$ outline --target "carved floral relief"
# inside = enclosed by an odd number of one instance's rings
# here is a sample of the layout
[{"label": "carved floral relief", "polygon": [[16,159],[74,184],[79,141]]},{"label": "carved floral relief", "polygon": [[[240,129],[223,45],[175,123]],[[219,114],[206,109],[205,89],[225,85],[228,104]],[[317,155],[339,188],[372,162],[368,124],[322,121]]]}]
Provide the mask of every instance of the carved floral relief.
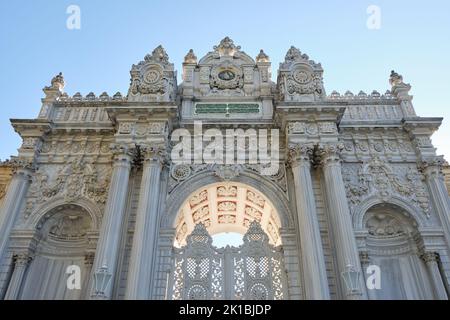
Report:
[{"label": "carved floral relief", "polygon": [[378,196],[383,202],[388,202],[391,197],[396,196],[405,200],[405,202],[412,204],[420,210],[428,217],[430,213],[429,197],[428,192],[423,181],[424,177],[420,174],[415,165],[409,165],[405,164],[399,165],[390,165],[378,158],[375,158],[368,162],[362,165],[344,164],[343,169],[343,176],[345,183],[348,200],[351,207],[354,208],[371,196]]}]

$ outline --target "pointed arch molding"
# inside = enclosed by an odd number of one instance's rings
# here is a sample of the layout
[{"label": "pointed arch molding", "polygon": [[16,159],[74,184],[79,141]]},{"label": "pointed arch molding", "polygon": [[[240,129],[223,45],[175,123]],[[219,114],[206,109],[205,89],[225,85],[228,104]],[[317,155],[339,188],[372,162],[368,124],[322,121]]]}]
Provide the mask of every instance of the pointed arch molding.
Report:
[{"label": "pointed arch molding", "polygon": [[206,172],[197,175],[183,182],[177,187],[177,191],[172,193],[166,200],[166,210],[162,217],[161,225],[162,229],[172,229],[175,224],[179,212],[186,200],[194,193],[210,185],[227,182],[230,184],[235,183],[246,185],[259,192],[267,198],[273,206],[273,208],[278,214],[281,228],[294,228],[293,217],[290,209],[289,204],[284,192],[280,192],[279,188],[273,183],[261,178],[248,172],[242,172],[231,180],[227,181],[217,176],[212,172]]}]

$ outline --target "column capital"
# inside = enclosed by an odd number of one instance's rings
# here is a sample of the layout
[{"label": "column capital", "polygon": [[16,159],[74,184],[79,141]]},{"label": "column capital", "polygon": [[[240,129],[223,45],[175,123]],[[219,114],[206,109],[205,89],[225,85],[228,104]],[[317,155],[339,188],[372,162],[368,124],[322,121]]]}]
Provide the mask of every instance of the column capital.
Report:
[{"label": "column capital", "polygon": [[87,252],[85,255],[84,260],[84,264],[87,266],[91,267],[93,265],[95,257],[95,252]]},{"label": "column capital", "polygon": [[437,262],[439,261],[439,254],[435,252],[433,252],[427,251],[429,252],[425,252],[421,255],[421,259],[426,263],[430,263]]},{"label": "column capital", "polygon": [[325,166],[333,164],[340,164],[341,160],[341,153],[345,146],[341,143],[331,144],[322,144],[322,143],[317,146],[315,156],[315,162],[320,165]]},{"label": "column capital", "polygon": [[168,154],[166,148],[162,145],[142,145],[138,148],[140,148],[141,155],[143,156],[144,163],[153,164],[159,164],[164,165],[168,160]]},{"label": "column capital", "polygon": [[295,167],[301,165],[310,165],[310,164],[312,160],[314,150],[314,146],[311,142],[306,144],[289,144],[288,151],[288,157],[287,162],[293,167]]},{"label": "column capital", "polygon": [[131,162],[134,156],[135,152],[134,153],[134,148],[129,146],[125,144],[118,143],[114,143],[110,145],[110,149],[113,155],[116,162]]},{"label": "column capital", "polygon": [[359,257],[362,265],[366,265],[370,264],[370,257],[368,252],[366,251],[360,251],[359,253]]},{"label": "column capital", "polygon": [[443,156],[436,156],[438,157],[434,157],[427,159],[423,159],[419,164],[419,169],[425,176],[429,178],[434,177],[439,178],[443,178],[442,168],[445,163]]},{"label": "column capital", "polygon": [[28,252],[18,252],[13,255],[14,263],[16,267],[25,266],[29,264],[33,258],[31,254]]},{"label": "column capital", "polygon": [[12,170],[13,174],[21,174],[30,176],[35,170],[36,168],[34,161],[32,159],[17,157],[11,157],[13,158],[5,163],[5,164],[10,166]]}]

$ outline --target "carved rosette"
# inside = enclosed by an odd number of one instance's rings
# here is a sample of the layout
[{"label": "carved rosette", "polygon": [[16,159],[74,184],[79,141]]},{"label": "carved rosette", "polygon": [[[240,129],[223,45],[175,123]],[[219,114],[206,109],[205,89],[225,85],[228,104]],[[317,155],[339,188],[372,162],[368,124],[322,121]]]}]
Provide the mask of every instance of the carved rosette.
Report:
[{"label": "carved rosette", "polygon": [[288,155],[288,163],[292,166],[290,167],[295,167],[301,165],[305,165],[310,166],[314,151],[314,145],[312,144],[294,144],[289,146]]},{"label": "carved rosette", "polygon": [[344,148],[344,146],[341,142],[337,144],[319,144],[316,150],[315,159],[317,164],[324,166],[332,165],[336,165],[341,163],[341,153]]}]

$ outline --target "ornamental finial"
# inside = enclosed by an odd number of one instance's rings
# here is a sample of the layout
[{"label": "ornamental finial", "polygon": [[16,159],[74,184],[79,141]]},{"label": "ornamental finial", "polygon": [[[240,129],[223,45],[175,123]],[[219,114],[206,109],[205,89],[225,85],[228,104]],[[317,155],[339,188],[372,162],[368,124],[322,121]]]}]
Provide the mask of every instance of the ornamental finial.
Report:
[{"label": "ornamental finial", "polygon": [[184,59],[184,63],[195,64],[197,63],[197,57],[194,52],[193,49],[190,49],[188,53],[186,55]]}]

